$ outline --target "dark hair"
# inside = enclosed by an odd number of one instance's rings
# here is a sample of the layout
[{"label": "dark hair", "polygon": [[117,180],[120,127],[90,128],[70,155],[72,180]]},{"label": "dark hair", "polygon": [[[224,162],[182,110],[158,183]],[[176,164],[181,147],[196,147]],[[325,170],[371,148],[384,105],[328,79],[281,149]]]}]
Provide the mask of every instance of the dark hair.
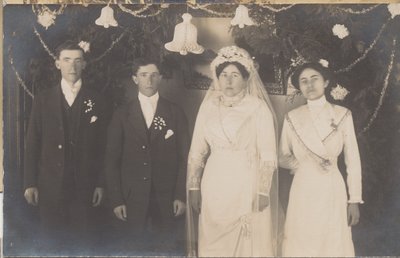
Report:
[{"label": "dark hair", "polygon": [[303,64],[297,68],[291,77],[291,82],[294,87],[299,90],[300,88],[299,83],[300,85],[300,76],[302,72],[306,69],[312,69],[320,73],[324,79],[325,80],[329,80],[329,84],[328,87],[333,84],[332,78],[333,80],[332,75],[329,69],[321,65],[320,63],[316,62],[309,62],[311,63],[307,63]]},{"label": "dark hair", "polygon": [[132,64],[132,75],[137,75],[137,73],[140,68],[140,67],[145,66],[152,64],[156,66],[160,73],[162,73],[160,65],[157,61],[154,60],[149,58],[140,57],[135,59],[134,60]]},{"label": "dark hair", "polygon": [[237,67],[241,74],[243,78],[247,80],[249,77],[249,73],[243,65],[238,62],[234,61],[236,62],[225,62],[221,64],[216,67],[216,74],[218,79],[220,75],[225,68],[230,65],[234,65]]},{"label": "dark hair", "polygon": [[64,50],[78,50],[82,51],[83,57],[85,54],[83,50],[76,41],[68,40],[60,44],[56,49],[56,56],[58,60],[60,56],[60,53]]}]

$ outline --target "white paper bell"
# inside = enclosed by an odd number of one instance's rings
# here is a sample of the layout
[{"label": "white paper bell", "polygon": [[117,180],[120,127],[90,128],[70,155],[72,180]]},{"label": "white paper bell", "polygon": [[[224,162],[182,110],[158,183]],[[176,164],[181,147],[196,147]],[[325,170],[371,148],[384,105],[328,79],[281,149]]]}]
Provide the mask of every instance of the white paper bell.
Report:
[{"label": "white paper bell", "polygon": [[173,39],[172,41],[165,44],[165,48],[170,51],[174,52],[178,52],[182,55],[186,55],[189,52],[196,54],[200,54],[205,50],[202,46],[197,43],[197,29],[191,22],[192,16],[188,13],[182,14],[183,22],[176,25],[175,27]]},{"label": "white paper bell", "polygon": [[243,5],[239,5],[236,10],[235,15],[235,16],[231,21],[231,25],[236,26],[234,25],[238,25],[240,27],[238,28],[243,28],[245,24],[246,25],[250,26],[255,24],[254,23],[252,19],[249,16],[247,7]]},{"label": "white paper bell", "polygon": [[119,25],[118,24],[116,20],[114,18],[114,13],[113,9],[109,6],[107,5],[106,7],[102,8],[100,17],[95,21],[95,24],[101,26],[105,27],[103,28],[108,28],[111,26],[115,27]]}]

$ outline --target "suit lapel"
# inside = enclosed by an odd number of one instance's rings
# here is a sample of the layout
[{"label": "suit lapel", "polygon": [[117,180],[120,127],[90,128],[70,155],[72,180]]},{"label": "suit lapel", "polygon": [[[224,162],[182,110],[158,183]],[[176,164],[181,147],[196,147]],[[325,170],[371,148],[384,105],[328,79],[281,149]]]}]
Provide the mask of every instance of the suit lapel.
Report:
[{"label": "suit lapel", "polygon": [[137,133],[137,135],[141,138],[146,142],[148,141],[146,128],[146,124],[144,119],[140,104],[138,97],[137,96],[131,99],[133,100],[130,103],[128,110],[128,120],[134,129]]},{"label": "suit lapel", "polygon": [[[85,114],[86,106],[83,102],[89,100],[90,98],[93,103],[95,101],[92,99],[91,98],[90,92],[82,85],[80,92],[78,94],[80,94],[80,96],[78,95],[75,101],[79,101],[77,103],[73,103],[79,106],[77,107],[79,111],[79,113],[78,111],[79,117],[77,118],[78,124],[77,126],[78,130],[78,134],[82,131],[83,127],[88,125],[89,122],[87,118],[88,116],[86,112]],[[93,106],[94,110],[96,109],[96,106]]]},{"label": "suit lapel", "polygon": [[51,112],[53,120],[57,122],[57,126],[62,126],[62,103],[61,101],[63,97],[61,90],[61,85],[59,84],[55,87],[50,92],[49,90],[49,95],[46,99],[47,103],[47,107],[50,112]]},{"label": "suit lapel", "polygon": [[[150,127],[151,142],[158,138],[161,133],[165,133],[165,132],[169,126],[170,119],[169,119],[171,116],[169,107],[167,102],[160,96],[158,102],[155,114],[153,120],[153,121]],[[165,120],[165,126],[161,125],[161,129],[158,129],[160,128],[156,126],[157,121],[161,119]]]}]

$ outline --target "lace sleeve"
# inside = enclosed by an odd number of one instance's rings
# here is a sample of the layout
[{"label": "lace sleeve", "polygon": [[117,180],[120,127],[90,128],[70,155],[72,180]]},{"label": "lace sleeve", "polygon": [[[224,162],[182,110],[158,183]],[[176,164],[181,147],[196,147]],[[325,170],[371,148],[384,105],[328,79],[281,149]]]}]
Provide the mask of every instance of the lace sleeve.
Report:
[{"label": "lace sleeve", "polygon": [[190,190],[200,190],[201,179],[206,162],[209,155],[210,149],[209,145],[206,139],[204,130],[206,118],[207,117],[205,108],[202,106],[199,111],[195,126],[190,149],[189,153],[188,164],[187,189]]},{"label": "lace sleeve", "polygon": [[258,193],[262,195],[269,196],[270,191],[272,182],[272,178],[277,166],[277,157],[276,142],[274,122],[273,117],[271,113],[267,107],[262,106],[260,110],[257,115],[257,149],[259,158],[258,175]]},{"label": "lace sleeve", "polygon": [[269,194],[271,187],[273,175],[276,170],[276,166],[275,162],[268,161],[266,162],[261,162],[261,166],[259,170],[259,177],[258,194],[266,196],[269,196]]}]

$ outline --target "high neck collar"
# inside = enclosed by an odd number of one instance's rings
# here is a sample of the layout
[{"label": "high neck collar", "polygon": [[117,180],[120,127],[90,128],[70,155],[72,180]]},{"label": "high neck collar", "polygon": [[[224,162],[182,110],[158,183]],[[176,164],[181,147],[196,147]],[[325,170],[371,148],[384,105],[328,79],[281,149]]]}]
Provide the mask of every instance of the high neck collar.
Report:
[{"label": "high neck collar", "polygon": [[246,90],[243,90],[234,96],[230,97],[223,94],[221,96],[221,101],[224,106],[226,106],[231,107],[236,105],[239,104],[246,95]]},{"label": "high neck collar", "polygon": [[325,95],[324,95],[318,99],[314,100],[307,100],[307,102],[308,106],[313,107],[320,107],[324,106],[327,102]]}]

